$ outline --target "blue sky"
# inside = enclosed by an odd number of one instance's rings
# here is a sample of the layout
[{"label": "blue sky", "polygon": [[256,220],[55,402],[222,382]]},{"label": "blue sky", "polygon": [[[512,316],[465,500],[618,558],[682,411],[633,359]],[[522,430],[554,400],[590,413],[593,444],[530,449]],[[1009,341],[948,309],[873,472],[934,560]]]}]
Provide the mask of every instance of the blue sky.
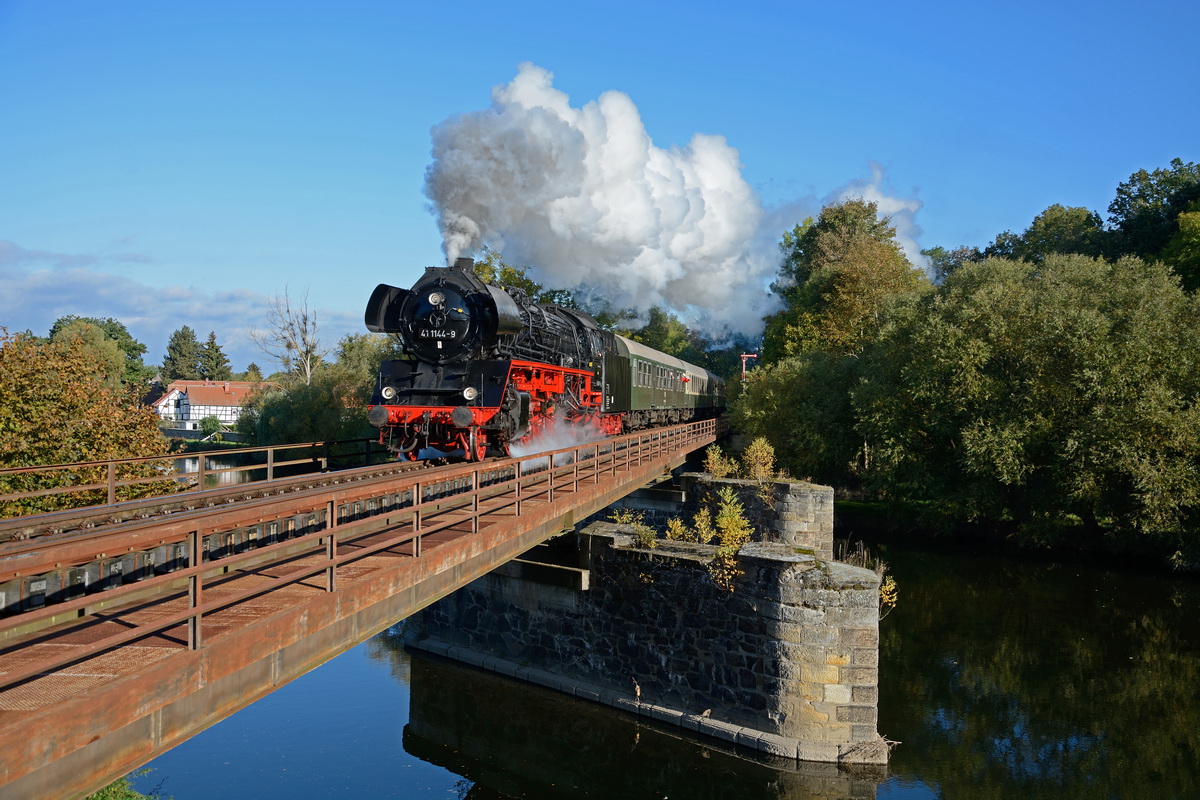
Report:
[{"label": "blue sky", "polygon": [[0,0],[0,326],[43,334],[61,313],[117,317],[148,347],[147,362],[160,362],[169,331],[188,323],[203,337],[213,329],[238,370],[252,360],[270,368],[245,337],[271,295],[308,293],[329,345],[345,333],[362,331],[361,310],[375,283],[410,284],[425,265],[442,263],[442,239],[424,191],[433,127],[457,115],[490,108],[493,88],[513,81],[524,61],[553,73],[553,84],[577,109],[613,89],[628,95],[656,148],[686,147],[695,134],[721,135],[738,154],[744,179],[776,222],[816,209],[854,184],[869,183],[914,207],[912,236],[919,246],[983,245],[1004,229],[1021,230],[1050,203],[1086,206],[1104,214],[1117,185],[1137,169],[1164,167],[1173,157],[1200,161],[1200,5],[1193,2],[889,3],[657,3],[177,2],[163,0]]}]

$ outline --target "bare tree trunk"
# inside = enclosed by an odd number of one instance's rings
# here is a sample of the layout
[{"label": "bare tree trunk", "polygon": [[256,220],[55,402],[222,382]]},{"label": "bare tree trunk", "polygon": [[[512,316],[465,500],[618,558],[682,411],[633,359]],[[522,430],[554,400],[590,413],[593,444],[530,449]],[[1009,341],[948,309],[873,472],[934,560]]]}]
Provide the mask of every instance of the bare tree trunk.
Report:
[{"label": "bare tree trunk", "polygon": [[293,373],[304,380],[305,384],[310,384],[315,370],[329,349],[322,349],[318,335],[316,312],[309,308],[307,288],[298,305],[292,303],[289,290],[285,288],[285,295],[272,297],[265,317],[266,330],[250,328],[249,336],[259,349],[270,358],[282,365],[284,371]]}]

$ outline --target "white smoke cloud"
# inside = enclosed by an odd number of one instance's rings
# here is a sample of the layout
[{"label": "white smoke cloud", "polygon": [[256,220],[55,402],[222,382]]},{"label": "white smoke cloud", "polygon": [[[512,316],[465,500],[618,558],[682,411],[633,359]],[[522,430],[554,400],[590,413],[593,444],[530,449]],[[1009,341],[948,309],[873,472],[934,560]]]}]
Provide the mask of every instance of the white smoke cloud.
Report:
[{"label": "white smoke cloud", "polygon": [[615,305],[644,311],[657,304],[671,308],[690,322],[715,333],[724,327],[755,334],[771,301],[765,290],[778,265],[772,249],[759,247],[758,233],[764,214],[759,198],[742,177],[738,154],[722,137],[697,134],[686,147],[667,150],[654,146],[631,99],[613,90],[579,108],[572,107],[567,96],[552,86],[552,74],[527,62],[510,84],[494,89],[492,109],[455,116],[433,129],[433,162],[426,174],[426,188],[441,226],[448,260],[477,252],[484,242],[503,252],[507,261],[530,266],[540,280],[556,288],[594,287]]},{"label": "white smoke cloud", "polygon": [[[491,109],[453,116],[433,129],[433,161],[426,173],[426,191],[441,228],[447,259],[476,254],[485,243],[502,252],[507,262],[529,266],[539,281],[553,288],[590,289],[617,307],[647,311],[656,304],[672,309],[691,325],[717,337],[728,331],[756,334],[762,330],[762,316],[776,309],[778,300],[765,290],[779,267],[779,236],[807,216],[787,217],[810,199],[766,211],[758,195],[742,177],[738,153],[722,136],[696,134],[685,148],[654,146],[630,97],[612,90],[576,109],[565,94],[552,86],[552,73],[526,62],[511,83],[493,89]],[[855,196],[875,201],[896,227],[899,241],[913,264],[926,265],[916,240],[921,231],[913,221],[921,201],[893,197],[883,190],[883,169],[872,163],[872,180],[853,182],[831,201]]]}]

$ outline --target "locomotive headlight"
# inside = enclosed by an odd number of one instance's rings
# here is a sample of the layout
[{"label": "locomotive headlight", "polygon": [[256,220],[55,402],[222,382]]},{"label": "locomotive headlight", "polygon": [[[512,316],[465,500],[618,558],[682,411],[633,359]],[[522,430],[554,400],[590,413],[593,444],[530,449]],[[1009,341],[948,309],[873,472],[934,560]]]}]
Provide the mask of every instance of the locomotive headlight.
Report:
[{"label": "locomotive headlight", "polygon": [[435,307],[443,305],[445,301],[445,297],[444,294],[438,291],[434,291],[429,294],[428,298],[428,302]]},{"label": "locomotive headlight", "polygon": [[397,395],[397,390],[391,385],[382,387],[381,394],[384,399],[388,401],[394,400]]},{"label": "locomotive headlight", "polygon": [[466,387],[462,392],[463,397],[468,401],[474,401],[479,395],[479,390],[474,387]]}]

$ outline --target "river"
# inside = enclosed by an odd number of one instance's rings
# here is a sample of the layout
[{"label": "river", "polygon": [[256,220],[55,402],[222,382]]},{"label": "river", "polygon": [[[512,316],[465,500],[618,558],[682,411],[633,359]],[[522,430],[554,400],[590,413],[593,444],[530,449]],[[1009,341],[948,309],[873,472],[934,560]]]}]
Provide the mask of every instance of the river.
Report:
[{"label": "river", "polygon": [[789,770],[554,693],[404,652],[396,628],[353,649],[155,760],[134,784],[145,793],[157,786],[177,800],[200,798],[570,798],[793,798],[797,800],[968,798],[1149,798],[1167,800],[1200,796],[1200,583],[1161,576],[1124,573],[1090,567],[892,546],[878,547],[900,585],[900,603],[882,622],[879,732],[897,742],[887,773],[841,771],[824,764]]}]

